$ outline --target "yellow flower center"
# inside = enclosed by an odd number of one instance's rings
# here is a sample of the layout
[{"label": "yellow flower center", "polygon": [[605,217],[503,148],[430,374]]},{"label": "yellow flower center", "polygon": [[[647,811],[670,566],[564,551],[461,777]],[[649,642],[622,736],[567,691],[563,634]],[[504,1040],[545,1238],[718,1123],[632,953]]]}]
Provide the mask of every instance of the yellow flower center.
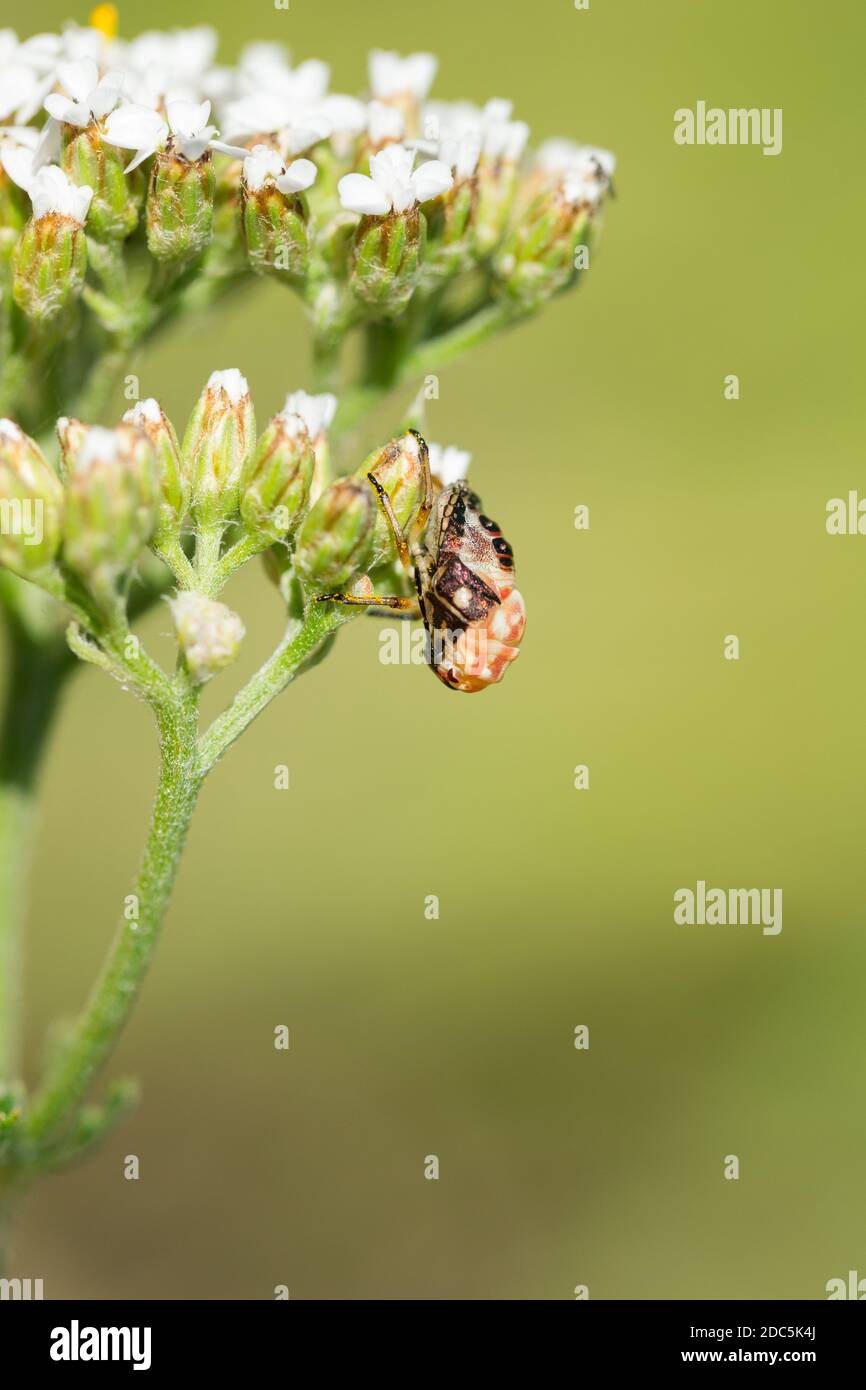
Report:
[{"label": "yellow flower center", "polygon": [[90,26],[104,34],[106,38],[113,39],[117,37],[119,26],[119,15],[117,6],[111,3],[103,3],[95,7],[90,14],[89,19]]}]

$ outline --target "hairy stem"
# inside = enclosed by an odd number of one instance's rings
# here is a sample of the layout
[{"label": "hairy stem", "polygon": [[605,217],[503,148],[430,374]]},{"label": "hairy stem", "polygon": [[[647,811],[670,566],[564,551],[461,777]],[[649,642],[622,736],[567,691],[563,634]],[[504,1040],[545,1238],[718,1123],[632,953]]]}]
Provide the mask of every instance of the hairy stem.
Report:
[{"label": "hairy stem", "polygon": [[258,715],[316,656],[326,641],[336,632],[337,628],[363,610],[341,610],[331,604],[314,604],[300,628],[290,630],[283,642],[235,698],[227,710],[216,719],[200,740],[200,766],[205,775]]},{"label": "hairy stem", "polygon": [[65,1130],[74,1117],[92,1081],[110,1055],[130,1015],[151,962],[179,864],[202,779],[197,757],[197,711],[194,693],[180,676],[175,683],[175,699],[159,711],[161,758],[158,790],[141,868],[133,891],[138,901],[138,919],[123,919],[86,1005],[32,1100],[27,1121],[28,1135],[39,1144]]}]

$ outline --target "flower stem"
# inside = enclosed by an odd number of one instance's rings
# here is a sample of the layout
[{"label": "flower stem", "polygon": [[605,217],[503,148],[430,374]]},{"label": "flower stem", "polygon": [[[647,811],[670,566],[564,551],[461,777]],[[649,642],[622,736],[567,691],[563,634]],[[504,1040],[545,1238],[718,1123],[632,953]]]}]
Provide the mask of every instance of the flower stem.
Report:
[{"label": "flower stem", "polygon": [[27,1129],[30,1138],[40,1144],[67,1128],[97,1073],[111,1053],[129,1017],[150,964],[171,893],[202,779],[197,756],[197,710],[195,693],[181,675],[174,682],[175,698],[159,710],[161,757],[158,790],[141,869],[133,892],[138,901],[138,919],[122,920],[101,973],[83,1011],[46,1074],[29,1107]]},{"label": "flower stem", "polygon": [[283,642],[236,696],[229,708],[216,718],[200,740],[200,764],[203,775],[207,774],[229,747],[268,704],[307,666],[314,661],[323,646],[342,624],[356,616],[361,610],[340,610],[335,604],[313,604],[301,627],[290,630]]}]

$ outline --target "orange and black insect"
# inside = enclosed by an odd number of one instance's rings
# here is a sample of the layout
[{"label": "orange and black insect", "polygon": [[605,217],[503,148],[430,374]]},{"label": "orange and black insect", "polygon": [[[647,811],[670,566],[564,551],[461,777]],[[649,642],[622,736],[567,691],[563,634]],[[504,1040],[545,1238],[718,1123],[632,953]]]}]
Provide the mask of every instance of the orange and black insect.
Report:
[{"label": "orange and black insect", "polygon": [[478,495],[462,480],[435,492],[426,442],[417,431],[411,431],[417,442],[424,485],[423,499],[414,521],[404,534],[386,491],[372,473],[367,475],[389,524],[400,560],[413,575],[418,598],[338,593],[320,596],[322,601],[399,610],[422,618],[428,635],[428,660],[435,674],[448,688],[472,694],[500,681],[510,663],[517,657],[525,626],[525,606],[519,590],[515,587],[513,550],[496,523],[483,513]]}]

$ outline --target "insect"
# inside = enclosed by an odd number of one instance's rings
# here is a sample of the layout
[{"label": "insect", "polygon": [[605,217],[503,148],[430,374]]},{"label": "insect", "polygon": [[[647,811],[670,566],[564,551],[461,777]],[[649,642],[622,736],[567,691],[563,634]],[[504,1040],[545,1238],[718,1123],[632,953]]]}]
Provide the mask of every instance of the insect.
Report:
[{"label": "insect", "polygon": [[525,625],[525,608],[522,596],[514,584],[514,552],[497,524],[482,512],[480,499],[463,480],[435,492],[426,442],[417,431],[412,431],[418,444],[424,488],[423,499],[413,523],[404,532],[394,512],[389,496],[373,473],[367,475],[388,522],[400,561],[414,576],[417,599],[409,597],[336,593],[321,595],[319,601],[399,610],[423,619],[427,635],[428,661],[436,676],[450,689],[472,694],[500,681],[509,664],[518,656]]}]

